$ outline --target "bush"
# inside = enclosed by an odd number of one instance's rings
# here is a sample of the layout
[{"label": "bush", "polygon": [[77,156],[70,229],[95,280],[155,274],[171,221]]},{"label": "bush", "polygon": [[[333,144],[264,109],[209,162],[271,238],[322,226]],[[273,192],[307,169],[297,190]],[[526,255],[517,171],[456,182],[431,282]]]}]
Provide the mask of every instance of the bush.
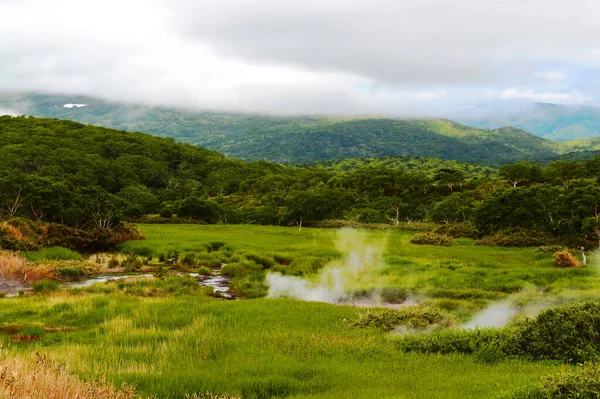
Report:
[{"label": "bush", "polygon": [[117,248],[120,241],[119,233],[108,229],[95,227],[90,229],[84,230],[72,228],[64,225],[54,224],[48,226],[47,240],[49,246],[60,246],[85,253],[109,252]]},{"label": "bush", "polygon": [[32,290],[37,293],[45,293],[54,291],[58,290],[58,289],[60,285],[58,282],[50,280],[43,280],[35,282],[32,285]]},{"label": "bush", "polygon": [[213,275],[212,270],[207,267],[203,266],[198,269],[198,273],[201,275],[207,276],[211,276]]},{"label": "bush", "polygon": [[440,326],[447,327],[453,326],[455,323],[453,317],[439,309],[414,306],[410,306],[399,310],[393,310],[389,309],[373,312],[370,311],[360,315],[358,320],[351,322],[350,325],[357,327],[376,327],[384,331],[390,331],[400,326],[406,327],[410,329],[421,330],[428,328]]},{"label": "bush", "polygon": [[544,379],[538,386],[522,390],[510,396],[511,399],[542,398],[557,398],[555,399],[566,398],[595,399],[600,398],[600,365],[594,363],[589,364],[577,365],[575,368],[562,370]]},{"label": "bush", "polygon": [[493,246],[512,247],[529,247],[553,245],[556,243],[556,238],[540,232],[536,231],[521,229],[517,229],[513,230],[507,230],[496,233],[491,236],[487,236],[476,242],[475,245]]},{"label": "bush", "polygon": [[587,302],[579,304],[562,306],[546,310],[534,319],[527,319],[516,328],[511,336],[509,353],[537,360],[547,359],[554,360],[559,360],[569,363],[581,363],[586,361],[600,359],[600,302]]},{"label": "bush", "polygon": [[557,267],[563,268],[570,267],[581,267],[581,263],[575,259],[573,255],[567,250],[560,250],[562,251],[554,252],[553,256],[556,262]]},{"label": "bush", "polygon": [[439,234],[446,235],[453,238],[459,238],[463,237],[470,238],[477,238],[479,234],[477,230],[472,224],[467,222],[461,223],[451,223],[445,224],[441,226],[434,230],[434,232]]},{"label": "bush", "polygon": [[159,213],[159,216],[162,218],[169,219],[172,217],[173,213],[172,209],[166,207],[162,209],[161,209]]},{"label": "bush", "polygon": [[410,241],[410,242],[414,244],[427,245],[450,246],[459,245],[454,239],[450,237],[445,235],[432,232],[428,232],[415,235]]},{"label": "bush", "polygon": [[452,330],[436,332],[424,335],[423,334],[407,335],[395,342],[398,348],[406,352],[417,352],[429,354],[445,354],[456,353],[473,354],[480,351],[485,348],[495,348],[505,353],[504,347],[510,335],[510,331],[506,329],[485,328],[487,329],[463,330]]},{"label": "bush", "polygon": [[479,351],[481,356],[497,356],[492,353],[484,354],[482,348],[493,348],[494,352],[500,351],[509,356],[516,356],[534,360],[556,360],[568,363],[580,363],[600,359],[600,302],[588,302],[575,305],[566,305],[544,311],[536,319],[527,319],[511,329],[491,329],[456,331],[445,331],[431,334],[407,336],[397,342],[399,348],[406,351],[416,351],[426,353],[460,353],[473,354]]}]

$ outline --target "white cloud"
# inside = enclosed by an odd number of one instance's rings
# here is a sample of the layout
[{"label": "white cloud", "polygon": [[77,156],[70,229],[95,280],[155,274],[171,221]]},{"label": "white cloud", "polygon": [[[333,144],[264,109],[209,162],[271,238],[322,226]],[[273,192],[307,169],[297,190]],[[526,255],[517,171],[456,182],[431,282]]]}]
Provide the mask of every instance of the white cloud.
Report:
[{"label": "white cloud", "polygon": [[572,80],[551,65],[574,62],[590,71],[600,66],[596,43],[600,28],[594,17],[600,10],[600,3],[578,0],[572,2],[532,0],[357,0],[350,2],[339,0],[140,0],[92,2],[77,0],[0,0],[0,90],[30,90],[97,95],[108,99],[197,108],[270,113],[374,113],[402,115],[436,113],[464,104],[474,104],[486,100],[491,92],[502,98],[526,98],[538,101],[577,102],[594,101],[576,78]]},{"label": "white cloud", "polygon": [[499,97],[502,99],[514,99],[529,100],[539,102],[569,104],[580,104],[586,102],[586,97],[577,91],[565,92],[538,92],[530,88],[511,88],[503,91]]}]

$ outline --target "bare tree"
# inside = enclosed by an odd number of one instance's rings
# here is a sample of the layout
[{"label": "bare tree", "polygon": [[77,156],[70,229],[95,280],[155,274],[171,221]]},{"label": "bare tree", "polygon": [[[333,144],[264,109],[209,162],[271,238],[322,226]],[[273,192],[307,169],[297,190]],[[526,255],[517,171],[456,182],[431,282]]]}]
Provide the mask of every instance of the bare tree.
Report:
[{"label": "bare tree", "polygon": [[22,195],[22,187],[19,187],[19,190],[14,201],[11,201],[8,206],[8,212],[11,217],[13,217],[16,213],[20,207],[22,202],[21,193]]}]

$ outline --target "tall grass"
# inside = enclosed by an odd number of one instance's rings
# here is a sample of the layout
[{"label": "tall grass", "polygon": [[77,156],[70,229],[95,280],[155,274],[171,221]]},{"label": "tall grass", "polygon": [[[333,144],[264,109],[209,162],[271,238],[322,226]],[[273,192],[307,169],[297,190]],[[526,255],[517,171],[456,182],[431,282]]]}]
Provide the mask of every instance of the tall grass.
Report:
[{"label": "tall grass", "polygon": [[137,398],[134,388],[124,385],[118,390],[108,383],[101,381],[83,381],[69,373],[65,367],[49,361],[46,357],[38,355],[35,361],[16,358],[7,358],[0,360],[0,397],[5,398],[42,399],[76,398],[81,399],[132,399]]},{"label": "tall grass", "polygon": [[3,322],[5,326],[17,325],[23,327],[41,324],[48,332],[37,341],[27,344],[14,342],[9,334],[0,333],[0,340],[19,351],[39,351],[52,359],[69,364],[70,370],[83,372],[87,376],[105,374],[109,381],[118,386],[124,381],[137,387],[140,394],[168,399],[209,392],[219,395],[229,394],[246,398],[294,397],[311,398],[395,398],[482,398],[510,392],[517,386],[529,384],[556,369],[554,365],[507,360],[484,366],[471,356],[456,354],[445,356],[400,352],[386,334],[377,329],[349,327],[343,320],[356,320],[359,316],[353,307],[287,300],[270,299],[225,301],[194,295],[143,297],[123,291],[105,294],[55,294],[50,297],[30,297],[3,300]]},{"label": "tall grass", "polygon": [[23,283],[30,283],[41,280],[50,279],[55,278],[55,272],[52,267],[45,265],[30,265],[25,258],[9,252],[0,252],[0,278],[2,279],[16,281]]},{"label": "tall grass", "polygon": [[33,262],[41,262],[51,260],[79,260],[83,259],[82,255],[75,251],[70,250],[70,249],[58,246],[54,246],[34,251],[23,251],[22,254],[28,261]]}]

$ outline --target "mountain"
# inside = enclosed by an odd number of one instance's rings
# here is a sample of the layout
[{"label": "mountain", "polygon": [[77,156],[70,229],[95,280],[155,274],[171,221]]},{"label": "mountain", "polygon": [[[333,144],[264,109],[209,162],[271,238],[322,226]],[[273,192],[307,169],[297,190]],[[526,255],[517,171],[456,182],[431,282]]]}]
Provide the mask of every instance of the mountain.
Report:
[{"label": "mountain", "polygon": [[0,108],[12,110],[12,113],[71,120],[116,129],[144,132],[216,150],[228,156],[248,160],[267,160],[282,163],[306,163],[335,159],[395,156],[412,156],[431,157],[494,166],[524,159],[535,160],[554,159],[564,152],[593,151],[600,149],[600,140],[591,139],[562,143],[539,137],[514,127],[504,127],[490,130],[466,126],[446,119],[419,120],[374,118],[336,118],[307,116],[283,117],[203,111],[199,112],[132,104],[113,103],[83,96],[54,95],[30,93],[0,95]]},{"label": "mountain", "polygon": [[560,141],[600,137],[600,108],[583,106],[573,106],[543,103],[534,103],[523,101],[497,101],[461,111],[451,117],[458,122],[485,129],[494,129],[505,126],[512,126],[532,133],[541,137]]}]

